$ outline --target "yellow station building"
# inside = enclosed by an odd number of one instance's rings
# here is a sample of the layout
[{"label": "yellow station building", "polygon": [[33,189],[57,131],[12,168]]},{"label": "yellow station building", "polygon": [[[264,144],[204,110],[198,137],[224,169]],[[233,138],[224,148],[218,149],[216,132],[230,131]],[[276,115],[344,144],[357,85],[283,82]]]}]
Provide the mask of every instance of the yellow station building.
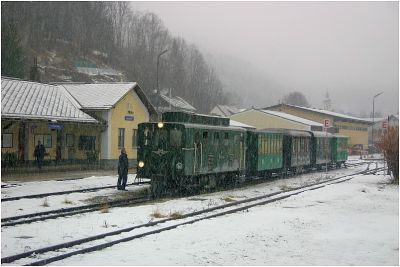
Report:
[{"label": "yellow station building", "polygon": [[88,151],[95,151],[100,149],[100,142],[101,124],[94,118],[80,110],[76,102],[63,88],[53,85],[26,81],[2,77],[1,84],[1,115],[2,155],[13,155],[19,162],[27,165],[33,164],[35,159],[34,154],[35,147],[39,140],[45,147],[46,152],[45,160],[56,160],[60,161],[64,160],[86,160]]},{"label": "yellow station building", "polygon": [[348,136],[349,138],[348,144],[351,149],[357,147],[358,149],[367,150],[368,148],[368,127],[370,123],[367,119],[363,119],[351,116],[330,111],[285,104],[279,104],[272,106],[264,108],[270,110],[272,110],[294,115],[303,118],[313,121],[318,122],[323,124],[327,118],[330,122],[332,127],[334,127],[337,132],[342,135]]},{"label": "yellow station building", "polygon": [[261,109],[256,109],[252,108],[232,115],[229,117],[233,120],[250,125],[258,129],[272,128],[289,129],[293,129],[313,131],[321,131],[323,125],[320,123],[302,118],[288,114],[280,112]]},{"label": "yellow station building", "polygon": [[137,83],[133,82],[125,83],[99,83],[93,84],[75,83],[61,84],[79,104],[81,110],[102,122],[104,127],[101,133],[101,144],[100,157],[102,164],[107,167],[116,167],[121,148],[125,147],[130,162],[130,166],[135,166],[137,157],[137,131],[139,123],[146,122],[157,118],[156,109],[152,106],[147,97]]},{"label": "yellow station building", "polygon": [[46,84],[2,77],[1,84],[2,101],[1,105],[2,139],[2,154],[12,156],[18,160],[19,164],[33,165],[35,161],[34,150],[39,140],[44,144],[46,151],[45,162],[74,163],[85,163],[91,157],[104,168],[116,168],[122,146],[126,149],[131,167],[135,166],[137,155],[137,131],[139,123],[153,120],[157,117],[156,111],[138,84],[133,82],[125,83],[84,84],[80,83]]}]

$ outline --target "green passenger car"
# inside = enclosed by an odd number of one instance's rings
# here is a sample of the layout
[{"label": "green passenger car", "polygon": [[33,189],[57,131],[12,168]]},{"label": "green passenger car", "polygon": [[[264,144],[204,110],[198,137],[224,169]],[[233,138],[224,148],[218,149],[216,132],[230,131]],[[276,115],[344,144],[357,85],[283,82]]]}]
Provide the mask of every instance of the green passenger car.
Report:
[{"label": "green passenger car", "polygon": [[315,132],[312,132],[314,139],[313,137],[313,141],[314,157],[315,157],[314,161],[317,168],[322,166],[324,164],[328,164],[332,162],[332,150],[333,152],[332,145],[332,134],[324,132],[319,132],[313,131]]},{"label": "green passenger car", "polygon": [[273,172],[280,171],[283,166],[283,134],[278,132],[262,130],[256,131],[248,131],[247,136],[247,142],[248,144],[246,156],[247,160],[247,173],[251,175],[268,175]]},{"label": "green passenger car", "polygon": [[335,162],[337,166],[339,166],[346,161],[347,161],[348,157],[348,149],[347,151],[348,143],[348,136],[334,135],[332,139],[331,138],[332,156],[332,160],[334,164]]}]

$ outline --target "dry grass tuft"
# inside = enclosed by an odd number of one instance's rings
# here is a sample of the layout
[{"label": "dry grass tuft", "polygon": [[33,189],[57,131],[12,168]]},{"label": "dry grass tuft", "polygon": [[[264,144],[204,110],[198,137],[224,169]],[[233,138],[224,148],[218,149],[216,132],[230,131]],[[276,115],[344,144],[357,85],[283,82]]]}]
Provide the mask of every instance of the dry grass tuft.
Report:
[{"label": "dry grass tuft", "polygon": [[103,203],[100,208],[100,212],[103,213],[109,213],[109,207],[108,203]]},{"label": "dry grass tuft", "polygon": [[235,201],[234,196],[233,196],[229,195],[231,196],[226,196],[222,198],[220,198],[226,202],[235,202],[236,200]]},{"label": "dry grass tuft", "polygon": [[164,214],[158,209],[156,209],[156,210],[152,212],[151,216],[154,218],[163,218],[168,217],[168,216]]},{"label": "dry grass tuft", "polygon": [[292,189],[291,187],[285,184],[283,185],[281,185],[280,188],[281,191],[288,191]]},{"label": "dry grass tuft", "polygon": [[63,202],[61,203],[66,204],[71,204],[69,205],[74,204],[74,202],[66,198],[65,198]]},{"label": "dry grass tuft", "polygon": [[169,218],[174,219],[178,219],[183,217],[183,215],[179,212],[173,212],[171,213],[170,211]]},{"label": "dry grass tuft", "polygon": [[50,206],[48,200],[48,198],[46,197],[41,205],[41,206],[45,207],[49,207]]}]

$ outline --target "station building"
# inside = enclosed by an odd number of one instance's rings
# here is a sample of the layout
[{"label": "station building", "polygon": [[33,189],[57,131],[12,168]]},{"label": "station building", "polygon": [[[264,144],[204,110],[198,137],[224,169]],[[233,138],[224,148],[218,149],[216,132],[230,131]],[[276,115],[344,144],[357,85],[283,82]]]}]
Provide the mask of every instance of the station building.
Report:
[{"label": "station building", "polygon": [[39,140],[44,144],[46,150],[45,161],[69,164],[87,163],[89,159],[96,161],[100,167],[113,168],[117,166],[121,148],[125,147],[132,167],[136,165],[137,151],[137,129],[139,123],[157,119],[157,114],[147,97],[137,83],[120,83],[86,84],[79,83],[47,84],[2,77],[1,84],[2,100],[1,104],[2,142],[2,154],[8,153],[18,160],[19,166],[26,165],[33,165],[35,160],[34,150]]},{"label": "station building", "polygon": [[235,114],[229,117],[233,120],[252,126],[257,129],[274,128],[289,129],[293,129],[313,131],[321,131],[324,126],[320,123],[302,118],[292,115],[280,112],[267,110],[263,109],[253,109],[246,110]]},{"label": "station building", "polygon": [[5,153],[13,155],[19,162],[23,162],[27,165],[32,165],[35,159],[34,154],[35,147],[39,140],[45,147],[46,151],[45,160],[76,160],[87,159],[87,152],[90,150],[100,150],[100,145],[101,125],[98,120],[80,110],[77,102],[68,94],[64,88],[52,85],[26,81],[2,77],[1,84],[1,122],[2,126],[1,135],[2,146],[1,150],[2,154],[2,160]]},{"label": "station building", "polygon": [[351,148],[359,150],[368,150],[368,128],[370,123],[367,119],[363,119],[338,113],[330,111],[285,104],[280,104],[264,108],[268,110],[283,112],[323,124],[326,119],[329,119],[333,128],[333,132],[335,132],[349,137],[348,145]]},{"label": "station building", "polygon": [[98,83],[94,84],[72,83],[58,84],[63,88],[75,99],[81,110],[100,121],[102,125],[100,159],[102,166],[108,168],[117,166],[121,148],[125,148],[129,159],[130,166],[135,166],[137,157],[137,134],[138,124],[152,120],[156,120],[157,116],[156,110],[149,101],[147,97],[137,83],[133,82],[125,83]]}]

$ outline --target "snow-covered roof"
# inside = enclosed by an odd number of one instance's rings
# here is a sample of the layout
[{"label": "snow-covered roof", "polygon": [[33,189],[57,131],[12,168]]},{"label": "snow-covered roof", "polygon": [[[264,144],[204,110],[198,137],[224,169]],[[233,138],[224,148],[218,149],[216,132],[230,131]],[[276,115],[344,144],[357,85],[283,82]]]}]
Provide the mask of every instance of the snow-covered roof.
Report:
[{"label": "snow-covered roof", "polygon": [[309,120],[299,117],[289,114],[281,112],[262,109],[259,111],[261,111],[267,114],[280,117],[285,119],[303,124],[313,126],[318,126],[322,127],[323,125],[320,123],[313,121]]},{"label": "snow-covered roof", "polygon": [[82,108],[87,109],[110,109],[124,96],[132,89],[138,85],[134,82],[128,82],[126,83],[101,83],[89,84],[69,83],[61,84],[76,100],[80,104]]},{"label": "snow-covered roof", "polygon": [[213,114],[221,116],[230,116],[236,113],[238,113],[245,110],[246,109],[241,109],[234,106],[222,105],[216,105],[210,112],[210,114]]},{"label": "snow-covered roof", "polygon": [[387,120],[387,117],[383,117],[385,118],[364,118],[362,119],[366,120],[370,122],[376,122],[374,123],[379,122],[385,120]]},{"label": "snow-covered roof", "polygon": [[255,127],[250,125],[246,124],[230,119],[230,126],[241,127],[246,128],[250,128],[255,129]]},{"label": "snow-covered roof", "polygon": [[372,123],[373,122],[377,123],[378,122],[387,121],[388,117],[389,117],[390,120],[399,120],[399,116],[395,114],[381,118],[365,118],[363,119],[367,120]]},{"label": "snow-covered roof", "polygon": [[184,100],[182,98],[178,97],[173,97],[169,98],[169,97],[164,95],[160,95],[167,103],[172,105],[173,106],[177,108],[180,108],[188,110],[196,110],[194,107]]},{"label": "snow-covered roof", "polygon": [[113,69],[109,68],[100,68],[82,67],[76,67],[77,71],[77,72],[85,74],[91,76],[102,75],[106,75],[117,76],[121,74],[117,71]]},{"label": "snow-covered roof", "polygon": [[66,121],[86,122],[97,123],[98,121],[80,110],[78,104],[68,93],[64,88],[52,85],[2,77],[1,82],[1,95],[2,99],[1,104],[1,114],[2,118],[15,118],[40,119]]},{"label": "snow-covered roof", "polygon": [[[355,121],[365,123],[369,123],[369,121],[365,119],[351,116],[331,111],[323,110],[315,108],[311,108],[293,105],[287,104],[280,104],[273,106],[273,107],[281,105],[285,105],[290,107],[294,107],[300,109],[311,111],[319,113],[328,115],[339,118]],[[268,109],[268,108],[269,107],[265,108]],[[271,108],[270,106],[269,108]]]},{"label": "snow-covered roof", "polygon": [[176,108],[182,109],[195,111],[197,109],[195,108],[182,98],[178,96],[172,97],[171,98],[165,95],[161,94],[160,93],[160,97],[167,102],[167,103]]}]

